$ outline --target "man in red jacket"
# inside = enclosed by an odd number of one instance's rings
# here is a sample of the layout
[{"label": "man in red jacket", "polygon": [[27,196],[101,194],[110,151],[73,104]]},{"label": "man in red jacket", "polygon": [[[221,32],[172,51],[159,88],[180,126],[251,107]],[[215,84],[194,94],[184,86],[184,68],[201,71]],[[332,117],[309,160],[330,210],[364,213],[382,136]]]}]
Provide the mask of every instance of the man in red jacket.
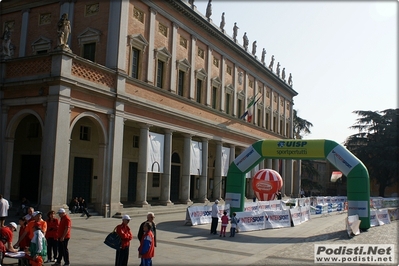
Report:
[{"label": "man in red jacket", "polygon": [[154,256],[154,249],[155,245],[154,236],[151,230],[151,224],[148,222],[146,222],[143,227],[144,231],[144,234],[141,241],[139,249],[138,248],[139,254],[139,258],[141,258],[141,266],[152,266],[152,259]]},{"label": "man in red jacket", "polygon": [[132,234],[128,225],[131,219],[128,215],[124,215],[122,218],[122,223],[116,227],[116,233],[120,236],[121,240],[121,247],[118,249],[116,249],[116,253],[115,266],[127,266],[129,255],[129,250],[130,242],[132,239]]},{"label": "man in red jacket", "polygon": [[17,230],[17,225],[13,222],[11,222],[8,226],[2,227],[0,229],[0,265],[4,264],[3,263],[3,259],[6,251],[13,252],[17,252],[18,250],[14,248],[12,244],[13,238],[13,232]]}]

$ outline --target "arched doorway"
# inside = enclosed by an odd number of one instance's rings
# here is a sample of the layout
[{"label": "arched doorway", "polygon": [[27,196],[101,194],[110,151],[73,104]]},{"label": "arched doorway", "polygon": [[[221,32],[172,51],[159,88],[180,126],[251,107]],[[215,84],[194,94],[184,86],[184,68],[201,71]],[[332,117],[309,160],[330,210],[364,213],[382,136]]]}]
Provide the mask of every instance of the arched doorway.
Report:
[{"label": "arched doorway", "polygon": [[331,163],[347,177],[348,216],[358,214],[361,221],[360,229],[370,229],[370,184],[368,172],[362,162],[346,149],[334,141],[326,140],[303,140],[287,139],[285,140],[262,140],[255,143],[250,146],[231,163],[228,171],[226,201],[231,204],[231,212],[244,210],[245,182],[245,174],[251,170],[261,161],[267,158],[278,159],[326,159]]}]

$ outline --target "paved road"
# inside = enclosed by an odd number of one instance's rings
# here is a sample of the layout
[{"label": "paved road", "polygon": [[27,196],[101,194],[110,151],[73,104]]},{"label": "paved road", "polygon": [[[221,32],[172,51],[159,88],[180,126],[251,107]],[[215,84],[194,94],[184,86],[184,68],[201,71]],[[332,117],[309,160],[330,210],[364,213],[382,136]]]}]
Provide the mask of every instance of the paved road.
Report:
[{"label": "paved road", "polygon": [[[345,222],[346,214],[333,214],[329,216],[313,218],[311,220],[296,227],[245,232],[240,232],[235,238],[225,237],[225,238],[209,234],[210,225],[190,226],[185,225],[185,212],[179,213],[165,213],[156,215],[158,245],[153,261],[153,265],[247,265],[251,266],[258,265],[309,265],[314,263],[314,244],[395,244],[395,253],[398,254],[398,230],[399,220],[384,226],[370,228],[368,231],[349,239],[345,229]],[[94,265],[99,266],[110,266],[114,265],[115,252],[102,243],[108,232],[112,231],[116,225],[120,223],[121,219],[92,217],[88,220],[75,215],[72,219],[73,226],[72,235],[69,245],[71,265],[76,266]],[[139,265],[136,251],[139,243],[135,237],[131,243],[129,265]],[[129,225],[135,236],[139,226],[145,219],[147,215],[135,215]],[[10,259],[5,259],[5,265],[12,265]],[[398,265],[398,255],[393,265]]]}]

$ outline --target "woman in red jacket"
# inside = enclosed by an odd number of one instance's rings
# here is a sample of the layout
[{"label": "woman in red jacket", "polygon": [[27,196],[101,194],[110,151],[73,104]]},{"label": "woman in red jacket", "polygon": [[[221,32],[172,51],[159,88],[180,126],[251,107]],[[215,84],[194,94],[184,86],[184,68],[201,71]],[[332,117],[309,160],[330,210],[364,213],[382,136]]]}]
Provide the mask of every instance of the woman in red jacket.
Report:
[{"label": "woman in red jacket", "polygon": [[116,227],[116,233],[120,236],[121,240],[121,248],[116,250],[116,255],[115,266],[127,266],[129,254],[129,250],[130,242],[132,239],[132,235],[130,229],[128,225],[131,219],[128,215],[124,215],[122,218],[122,223]]},{"label": "woman in red jacket", "polygon": [[47,242],[47,253],[48,261],[46,262],[54,262],[58,255],[58,233],[59,221],[55,216],[55,211],[52,210],[47,213],[48,219],[46,220],[47,224],[47,230],[45,235]]}]

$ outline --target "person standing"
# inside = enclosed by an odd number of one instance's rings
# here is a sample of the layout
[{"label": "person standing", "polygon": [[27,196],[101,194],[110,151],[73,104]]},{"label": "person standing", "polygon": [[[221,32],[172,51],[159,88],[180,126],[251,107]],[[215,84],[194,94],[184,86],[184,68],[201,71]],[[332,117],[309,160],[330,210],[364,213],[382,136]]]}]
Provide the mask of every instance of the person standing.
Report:
[{"label": "person standing", "polygon": [[8,217],[9,203],[6,199],[4,199],[2,194],[0,194],[0,227],[4,227],[5,221],[6,218]]},{"label": "person standing", "polygon": [[48,219],[46,220],[47,226],[47,230],[45,235],[47,242],[47,255],[48,259],[47,262],[54,262],[58,255],[58,241],[57,243],[58,237],[58,233],[59,221],[55,216],[55,211],[52,210],[47,213]]},{"label": "person standing", "polygon": [[141,260],[141,266],[152,266],[152,259],[154,256],[155,247],[155,243],[154,236],[151,229],[151,223],[147,222],[145,222],[143,226],[144,233],[143,236],[142,241],[141,239],[139,250],[138,248],[139,253],[139,257]]},{"label": "person standing", "polygon": [[217,233],[217,227],[219,216],[219,211],[218,206],[219,200],[215,200],[214,204],[212,205],[211,218],[212,216],[211,231],[210,233],[216,235]]},{"label": "person standing", "polygon": [[65,263],[64,266],[70,266],[69,256],[68,243],[70,239],[71,235],[71,225],[72,225],[71,221],[69,217],[66,213],[65,209],[61,208],[57,212],[60,217],[60,221],[57,233],[58,235],[58,256],[56,261],[57,262],[51,265],[54,266],[59,266],[61,265],[61,261],[63,258]]},{"label": "person standing", "polygon": [[116,227],[116,233],[120,236],[121,240],[121,246],[120,248],[116,250],[116,253],[115,266],[127,266],[128,262],[129,254],[130,241],[132,240],[132,234],[130,229],[128,225],[131,219],[128,215],[124,215],[122,218],[122,223]]},{"label": "person standing", "polygon": [[236,229],[238,224],[238,220],[236,216],[236,213],[234,212],[231,219],[230,223],[231,223],[230,233],[230,237],[234,237],[235,235]]},{"label": "person standing", "polygon": [[226,230],[228,223],[229,219],[228,218],[226,210],[225,212],[224,210],[223,215],[221,218],[221,225],[220,238],[223,235],[224,238],[226,235]]},{"label": "person standing", "polygon": [[151,225],[151,230],[153,234],[154,238],[154,245],[156,248],[156,225],[154,221],[155,217],[154,213],[152,212],[148,212],[147,217],[147,221],[146,221],[141,224],[137,235],[139,241],[141,242],[142,238],[144,234],[144,224],[147,222],[149,222]]},{"label": "person standing", "polygon": [[47,259],[47,245],[46,241],[45,236],[41,230],[40,224],[36,222],[33,228],[34,230],[34,235],[31,241],[29,248],[25,252],[31,266],[41,266],[43,265],[43,261]]}]

